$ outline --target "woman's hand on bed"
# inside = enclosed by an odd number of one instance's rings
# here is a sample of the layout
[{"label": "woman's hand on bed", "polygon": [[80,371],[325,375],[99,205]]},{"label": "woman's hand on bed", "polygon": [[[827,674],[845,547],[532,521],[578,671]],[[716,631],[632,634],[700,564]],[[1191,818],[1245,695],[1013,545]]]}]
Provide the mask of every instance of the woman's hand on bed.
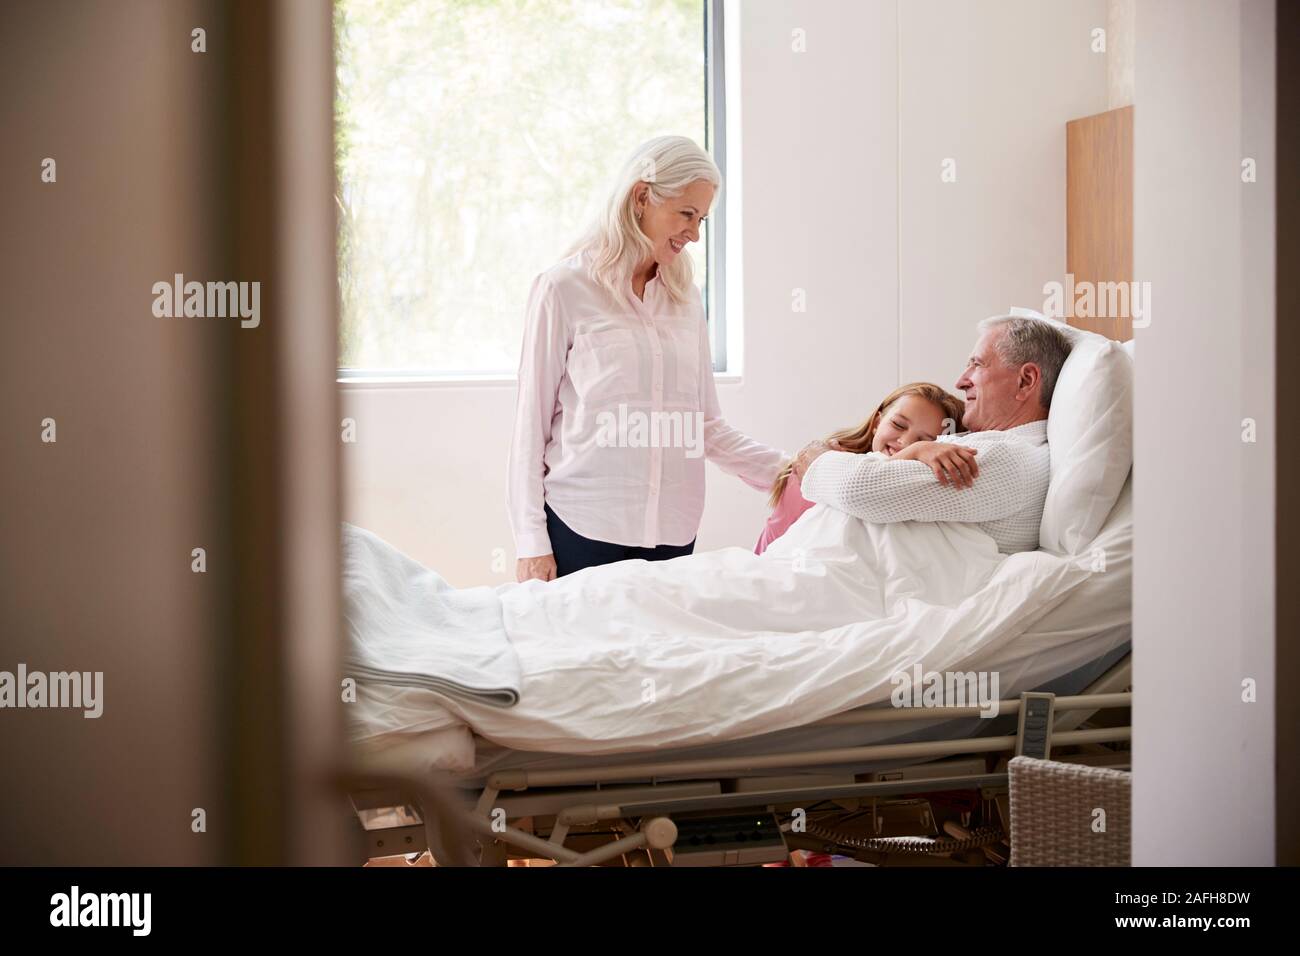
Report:
[{"label": "woman's hand on bed", "polygon": [[976,461],[977,449],[948,442],[919,441],[907,446],[893,455],[891,460],[916,460],[930,467],[942,485],[952,485],[956,488],[970,488],[979,473]]},{"label": "woman's hand on bed", "polygon": [[557,569],[556,563],[553,553],[541,556],[519,559],[517,563],[517,581],[521,583],[528,580],[535,579],[546,581],[555,580]]},{"label": "woman's hand on bed", "polygon": [[798,454],[793,461],[792,468],[795,475],[802,481],[806,472],[816,458],[828,451],[837,451],[842,450],[838,440],[832,439],[828,442],[820,439],[809,443]]}]

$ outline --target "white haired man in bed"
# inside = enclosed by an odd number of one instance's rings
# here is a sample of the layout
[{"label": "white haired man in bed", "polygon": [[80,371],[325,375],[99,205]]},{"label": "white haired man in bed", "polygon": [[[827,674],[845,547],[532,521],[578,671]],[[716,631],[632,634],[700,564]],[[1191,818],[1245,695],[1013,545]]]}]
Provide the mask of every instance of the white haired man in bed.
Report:
[{"label": "white haired man in bed", "polygon": [[994,540],[1001,553],[1035,550],[1050,476],[1046,425],[1053,389],[1071,346],[1065,335],[1051,323],[1031,318],[1004,316],[984,320],[968,365],[954,387],[965,392],[963,424],[967,431],[913,444],[893,456],[841,452],[821,441],[803,448],[794,464],[804,498],[874,523],[913,521],[972,523]]}]

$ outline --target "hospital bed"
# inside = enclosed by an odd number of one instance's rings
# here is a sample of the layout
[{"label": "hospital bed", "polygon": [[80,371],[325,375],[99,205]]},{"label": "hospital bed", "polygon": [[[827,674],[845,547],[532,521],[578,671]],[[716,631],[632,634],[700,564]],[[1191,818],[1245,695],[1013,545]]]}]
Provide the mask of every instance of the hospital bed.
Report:
[{"label": "hospital bed", "polygon": [[872,864],[934,865],[1004,863],[1010,826],[1007,761],[1017,754],[1119,769],[1129,767],[1131,496],[1126,488],[1104,541],[1108,571],[1094,576],[989,664],[1003,689],[995,717],[981,716],[978,708],[894,708],[887,703],[855,709],[779,732],[705,746],[597,756],[514,751],[475,735],[473,768],[454,772],[441,770],[448,745],[442,731],[418,734],[365,760],[347,781],[360,839],[358,859],[429,850],[440,863],[505,864],[509,859],[549,860],[560,864],[705,865],[773,863],[789,859],[792,849],[829,852]]},{"label": "hospital bed", "polygon": [[[472,768],[448,772],[440,749],[448,746],[443,732],[418,733],[378,754],[363,754],[346,778],[363,858],[430,852],[439,864],[505,865],[511,859],[546,860],[561,865],[748,865],[789,861],[792,849],[828,852],[873,865],[987,865],[1007,862],[1010,825],[1007,761],[1019,755],[1118,769],[1129,768],[1131,685],[1131,446],[1100,455],[1097,444],[1131,442],[1118,410],[1130,406],[1127,392],[1117,404],[1103,396],[1069,395],[1070,408],[1093,445],[1079,460],[1110,460],[1112,475],[1080,475],[1087,499],[1067,507],[1066,553],[1085,563],[1103,555],[1102,569],[998,653],[986,668],[999,674],[1002,693],[994,716],[981,716],[979,707],[895,708],[885,701],[768,734],[707,745],[632,753],[570,755],[510,750],[476,735]],[[1120,388],[1099,365],[1083,374],[1073,353],[1072,378],[1113,390]],[[1098,514],[1091,529],[1074,517],[1090,509]],[[1109,482],[1114,485],[1102,506],[1093,490]],[[1068,485],[1070,460],[1063,449],[1061,487]],[[1109,436],[1088,425],[1110,415]],[[1132,363],[1126,359],[1124,387],[1131,392]],[[1055,457],[1050,509],[1058,483]],[[1058,388],[1072,387],[1064,370]]]}]

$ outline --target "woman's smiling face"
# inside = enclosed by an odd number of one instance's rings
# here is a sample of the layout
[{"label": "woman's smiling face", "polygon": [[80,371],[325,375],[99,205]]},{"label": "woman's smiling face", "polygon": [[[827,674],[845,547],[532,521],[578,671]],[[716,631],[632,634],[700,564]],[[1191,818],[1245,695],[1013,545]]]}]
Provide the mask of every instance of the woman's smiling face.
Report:
[{"label": "woman's smiling face", "polygon": [[666,199],[662,204],[656,205],[646,199],[637,205],[642,217],[638,221],[643,232],[654,246],[653,257],[658,264],[665,265],[684,252],[688,243],[699,241],[701,225],[708,213],[715,195],[714,185],[701,180],[690,184],[679,196]]},{"label": "woman's smiling face", "polygon": [[872,450],[891,456],[916,441],[932,441],[944,430],[944,411],[920,395],[911,394],[901,397],[882,413],[872,441]]}]

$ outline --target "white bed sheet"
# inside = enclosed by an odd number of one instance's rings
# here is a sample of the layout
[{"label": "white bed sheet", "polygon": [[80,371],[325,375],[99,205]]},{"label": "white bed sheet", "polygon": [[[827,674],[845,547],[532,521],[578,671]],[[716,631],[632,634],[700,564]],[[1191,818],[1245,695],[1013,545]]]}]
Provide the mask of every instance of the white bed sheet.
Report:
[{"label": "white bed sheet", "polygon": [[[1132,493],[1127,485],[1102,533],[1083,557],[1060,557],[1041,552],[1000,557],[989,539],[970,528],[947,525],[868,525],[820,506],[812,509],[761,558],[735,548],[657,564],[634,561],[573,575],[547,586],[534,584],[501,588],[509,637],[520,654],[525,689],[517,708],[478,708],[425,691],[395,690],[383,704],[407,712],[406,731],[370,736],[359,749],[366,765],[388,768],[439,768],[468,776],[506,767],[553,765],[556,755],[606,755],[605,763],[672,755],[705,756],[768,752],[804,738],[821,746],[841,746],[807,724],[843,710],[888,701],[891,674],[920,662],[925,670],[997,670],[1004,697],[1077,672],[1126,643],[1131,615]],[[654,706],[641,700],[642,680],[657,676]],[[870,743],[872,732],[850,727],[851,743]],[[925,733],[945,722],[908,726],[909,733]]]},{"label": "white bed sheet", "polygon": [[[481,786],[487,774],[512,769],[543,770],[617,766],[654,760],[710,760],[917,741],[1015,733],[1015,716],[984,721],[938,719],[898,724],[808,726],[704,746],[659,750],[649,754],[571,755],[511,750],[474,735],[465,724],[454,721],[442,729],[409,735],[381,751],[367,752],[364,765],[369,769],[418,775],[436,769],[447,771],[462,786]],[[1015,697],[1025,690],[1049,690],[1063,696],[1081,691],[1129,652],[1129,627],[1121,626],[1097,635],[1069,649],[1065,655],[1045,651],[1002,670],[1002,698]],[[747,772],[745,776],[836,773],[844,769],[833,765],[813,765],[792,769]],[[1106,647],[1106,652],[1062,674],[1059,667],[1072,661],[1085,648]],[[886,769],[897,764],[914,762],[887,759],[854,763],[854,772]],[[663,780],[682,780],[717,777],[717,773],[705,772],[657,778]]]}]

